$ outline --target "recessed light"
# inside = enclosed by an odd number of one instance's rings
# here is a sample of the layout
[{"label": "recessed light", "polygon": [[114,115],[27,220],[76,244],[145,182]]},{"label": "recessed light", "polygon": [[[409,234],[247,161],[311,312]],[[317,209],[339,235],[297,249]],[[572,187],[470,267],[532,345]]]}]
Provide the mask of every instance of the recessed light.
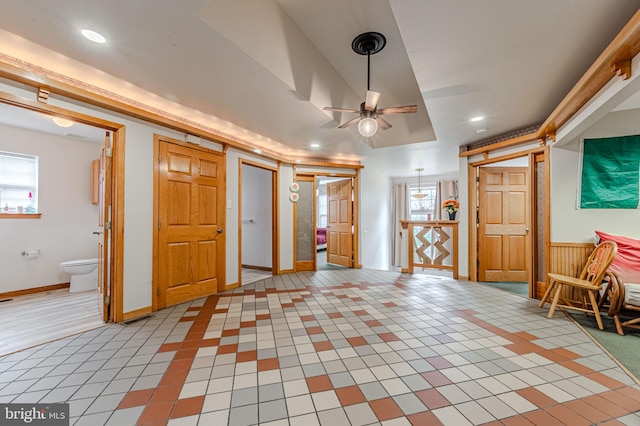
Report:
[{"label": "recessed light", "polygon": [[81,33],[84,37],[93,42],[102,44],[106,42],[106,38],[102,35],[94,31],[86,29],[82,29]]},{"label": "recessed light", "polygon": [[60,127],[67,128],[73,126],[74,122],[70,120],[59,117],[53,117],[53,122]]},{"label": "recessed light", "polygon": [[484,120],[485,117],[483,116],[475,116],[470,119],[471,122],[478,122]]},{"label": "recessed light", "polygon": [[313,143],[309,145],[311,146],[309,147],[316,148],[320,147],[320,144],[316,143]]}]

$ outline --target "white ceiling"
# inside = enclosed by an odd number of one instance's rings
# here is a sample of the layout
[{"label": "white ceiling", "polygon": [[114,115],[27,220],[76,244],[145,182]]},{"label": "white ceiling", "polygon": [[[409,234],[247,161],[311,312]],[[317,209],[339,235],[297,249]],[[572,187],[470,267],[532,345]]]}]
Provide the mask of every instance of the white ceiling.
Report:
[{"label": "white ceiling", "polygon": [[[28,0],[0,0],[0,28],[203,114],[211,115],[253,132],[244,139],[329,157],[339,153],[363,158],[373,154],[370,148],[414,145],[403,151],[411,170],[417,166],[415,156],[424,149],[445,150],[450,157],[457,146],[541,123],[550,113],[640,6],[640,0],[321,0],[183,0],[176,2],[149,0]],[[366,92],[366,57],[353,53],[350,43],[358,33],[377,30],[387,37],[386,49],[371,57],[371,89],[381,92],[380,107],[418,104],[418,113],[384,117],[394,126],[367,140],[358,135],[356,128],[335,129],[354,116],[323,111],[325,105],[357,109]],[[94,45],[78,35],[81,28],[91,28],[108,37],[105,45]],[[486,121],[472,125],[468,119],[476,115],[486,116]],[[310,150],[309,143],[320,143],[321,148]]]}]

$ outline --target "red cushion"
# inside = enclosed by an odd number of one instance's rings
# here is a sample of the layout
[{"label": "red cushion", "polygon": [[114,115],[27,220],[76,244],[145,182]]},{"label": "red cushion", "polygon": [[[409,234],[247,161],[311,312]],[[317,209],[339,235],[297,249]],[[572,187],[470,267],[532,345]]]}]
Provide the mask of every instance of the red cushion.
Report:
[{"label": "red cushion", "polygon": [[612,264],[609,268],[610,271],[615,272],[621,277],[624,283],[640,283],[640,240],[633,239],[628,237],[620,236],[609,234],[599,231],[595,231],[601,241],[609,240],[617,243],[618,247],[617,254]]}]

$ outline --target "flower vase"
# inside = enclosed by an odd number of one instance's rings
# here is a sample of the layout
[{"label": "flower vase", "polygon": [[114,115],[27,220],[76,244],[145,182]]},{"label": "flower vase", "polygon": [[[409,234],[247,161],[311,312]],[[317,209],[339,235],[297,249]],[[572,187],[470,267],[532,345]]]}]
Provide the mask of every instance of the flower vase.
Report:
[{"label": "flower vase", "polygon": [[456,216],[456,212],[448,211],[449,219],[450,220],[455,220]]}]

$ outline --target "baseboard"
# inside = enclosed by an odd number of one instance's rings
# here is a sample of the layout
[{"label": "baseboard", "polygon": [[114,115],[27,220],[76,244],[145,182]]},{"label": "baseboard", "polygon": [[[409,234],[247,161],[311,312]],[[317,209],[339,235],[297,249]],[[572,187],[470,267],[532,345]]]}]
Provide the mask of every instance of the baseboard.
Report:
[{"label": "baseboard", "polygon": [[224,291],[234,289],[240,287],[240,283],[238,282],[235,283],[227,284]]},{"label": "baseboard", "polygon": [[123,321],[127,321],[140,317],[151,314],[152,313],[152,309],[151,305],[146,307],[140,308],[135,310],[123,313]]},{"label": "baseboard", "polygon": [[0,293],[0,299],[4,299],[32,294],[44,292],[61,289],[67,288],[68,289],[71,283],[60,283],[62,284],[57,284],[26,289],[13,291],[10,292]]},{"label": "baseboard", "polygon": [[272,271],[272,268],[270,267],[259,266],[249,265],[242,264],[241,266],[242,268],[258,270],[269,271],[269,272]]},{"label": "baseboard", "polygon": [[459,276],[458,279],[460,280],[464,280],[469,281],[469,277],[467,276]]},{"label": "baseboard", "polygon": [[287,269],[285,270],[280,270],[279,269],[278,274],[291,274],[295,272],[293,269]]}]

